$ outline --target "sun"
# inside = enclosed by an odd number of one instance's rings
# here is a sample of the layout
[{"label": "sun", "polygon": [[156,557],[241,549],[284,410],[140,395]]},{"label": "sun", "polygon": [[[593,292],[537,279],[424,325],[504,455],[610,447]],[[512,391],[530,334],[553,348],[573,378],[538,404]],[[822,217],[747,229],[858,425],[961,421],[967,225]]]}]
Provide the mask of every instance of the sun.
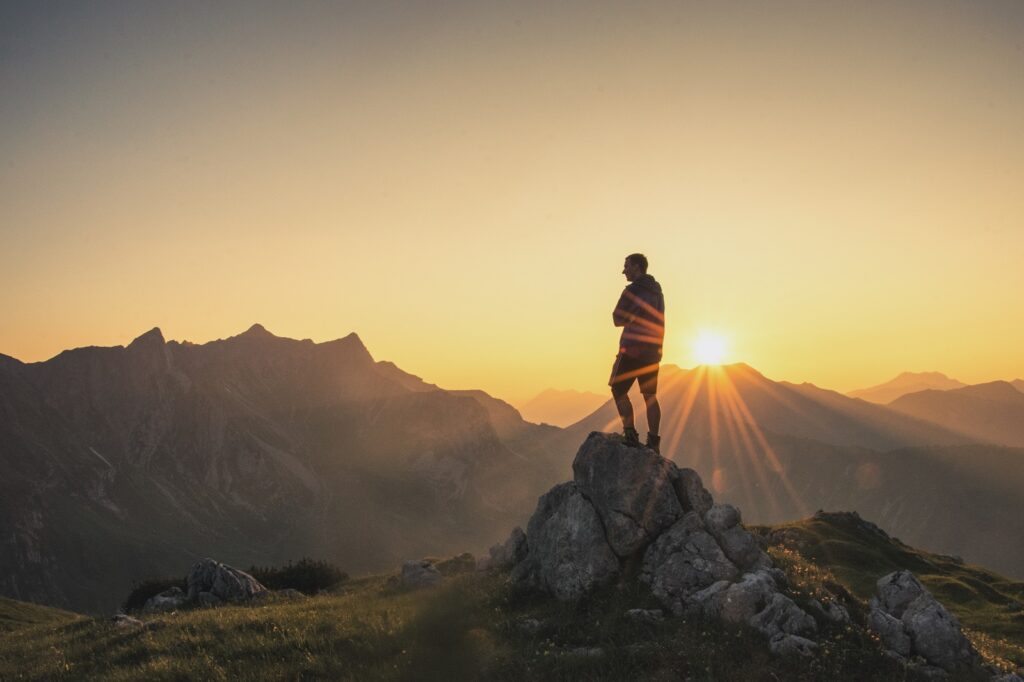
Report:
[{"label": "sun", "polygon": [[719,333],[707,330],[701,330],[692,344],[693,355],[699,365],[719,365],[725,360],[728,352],[728,342],[725,336]]}]

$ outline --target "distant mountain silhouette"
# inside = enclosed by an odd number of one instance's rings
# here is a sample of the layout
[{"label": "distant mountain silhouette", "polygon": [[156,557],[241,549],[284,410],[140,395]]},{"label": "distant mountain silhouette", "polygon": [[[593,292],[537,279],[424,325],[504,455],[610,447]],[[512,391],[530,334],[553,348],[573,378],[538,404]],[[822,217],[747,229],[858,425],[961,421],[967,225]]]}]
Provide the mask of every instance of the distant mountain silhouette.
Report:
[{"label": "distant mountain silhouette", "polygon": [[112,609],[132,580],[185,568],[203,555],[216,555],[237,565],[278,562],[309,556],[328,558],[353,571],[388,569],[407,557],[486,546],[509,527],[524,520],[538,493],[562,476],[537,442],[553,428],[526,423],[512,407],[479,391],[449,393],[385,363],[376,363],[356,334],[321,344],[276,337],[258,324],[240,335],[204,344],[166,342],[158,328],[145,333],[126,347],[74,349],[45,362],[27,364],[0,355],[0,549],[0,594],[90,611]]},{"label": "distant mountain silhouette", "polygon": [[1024,392],[1024,380],[1016,379],[1010,382],[1018,391]]},{"label": "distant mountain silhouette", "polygon": [[882,384],[868,388],[851,391],[846,395],[879,404],[887,404],[904,395],[928,389],[945,390],[960,388],[967,385],[938,372],[904,372],[895,378]]},{"label": "distant mountain silhouette", "polygon": [[1013,447],[1024,447],[1024,394],[1007,381],[996,381],[948,391],[937,391],[927,390],[903,396],[888,405],[894,410],[939,424],[968,435],[978,440]]},{"label": "distant mountain silhouette", "polygon": [[558,426],[569,426],[592,412],[610,399],[610,395],[568,390],[547,389],[518,407],[525,419],[537,423],[546,423]]},{"label": "distant mountain silhouette", "polygon": [[[920,546],[985,563],[1017,577],[1024,577],[1024,548],[1017,539],[1024,528],[1015,491],[1024,485],[1024,452],[980,444],[971,437],[897,411],[810,385],[771,381],[747,365],[740,364],[714,369],[701,368],[686,370],[664,364],[659,395],[662,408],[662,453],[680,465],[696,469],[716,497],[738,505],[751,523],[772,523],[804,517],[820,508],[853,509],[876,520],[890,532]],[[621,430],[614,406],[605,406],[557,436],[562,442],[550,450],[565,451],[592,430]],[[638,410],[638,430],[644,431],[643,410]]]}]

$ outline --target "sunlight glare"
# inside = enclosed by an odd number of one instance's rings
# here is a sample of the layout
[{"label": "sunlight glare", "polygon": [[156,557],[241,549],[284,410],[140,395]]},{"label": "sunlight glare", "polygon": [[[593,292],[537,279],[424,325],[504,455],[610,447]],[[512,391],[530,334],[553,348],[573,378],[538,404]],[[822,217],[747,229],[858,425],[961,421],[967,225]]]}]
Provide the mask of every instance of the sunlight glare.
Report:
[{"label": "sunlight glare", "polygon": [[726,357],[728,348],[728,342],[724,336],[715,332],[703,330],[698,335],[693,344],[693,353],[696,360],[700,365],[717,365],[722,364]]}]

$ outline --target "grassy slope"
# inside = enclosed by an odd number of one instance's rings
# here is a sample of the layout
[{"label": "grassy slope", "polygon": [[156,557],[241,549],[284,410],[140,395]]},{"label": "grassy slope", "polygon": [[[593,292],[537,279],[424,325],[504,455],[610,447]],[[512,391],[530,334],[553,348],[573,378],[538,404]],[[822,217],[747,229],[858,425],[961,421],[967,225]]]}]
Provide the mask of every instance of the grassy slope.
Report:
[{"label": "grassy slope", "polygon": [[[811,661],[772,658],[762,638],[748,629],[692,620],[670,619],[655,625],[635,623],[624,615],[628,608],[655,606],[649,593],[635,585],[609,589],[579,604],[569,605],[509,589],[503,576],[469,573],[453,577],[439,590],[409,593],[395,590],[382,575],[350,582],[339,593],[300,600],[184,612],[159,617],[165,627],[142,631],[120,631],[105,620],[73,617],[25,624],[0,635],[0,679],[216,679],[247,680],[296,679],[385,680],[539,679],[562,680],[692,679],[697,680],[814,680],[911,679],[894,663],[884,657],[873,639],[846,627],[820,633],[821,653]],[[787,544],[798,540],[809,557],[833,557],[828,564],[816,564],[784,544],[769,549],[790,576],[798,601],[821,595],[822,587],[837,581],[860,599],[868,596],[877,577],[899,566],[913,569],[964,622],[976,643],[995,642],[983,653],[992,661],[1024,663],[1021,621],[1004,608],[1021,593],[1021,586],[989,572],[914,550],[839,519],[812,519],[788,525]],[[863,602],[849,602],[855,617],[863,612]],[[540,624],[533,630],[522,626],[530,617]],[[603,652],[592,656],[585,650],[597,647]]]},{"label": "grassy slope", "polygon": [[43,624],[49,626],[54,626],[79,620],[84,619],[81,615],[58,609],[0,597],[0,632],[9,631],[22,628],[26,626]]}]

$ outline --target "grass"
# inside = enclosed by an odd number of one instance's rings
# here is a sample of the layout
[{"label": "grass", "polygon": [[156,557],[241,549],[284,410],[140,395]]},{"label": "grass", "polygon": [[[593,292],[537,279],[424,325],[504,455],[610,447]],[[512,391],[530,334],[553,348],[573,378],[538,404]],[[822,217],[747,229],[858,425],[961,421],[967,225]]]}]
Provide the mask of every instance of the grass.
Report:
[{"label": "grass", "polygon": [[844,515],[827,515],[778,526],[752,529],[763,537],[784,535],[786,541],[769,547],[769,554],[799,582],[802,578],[810,587],[830,582],[842,585],[863,604],[874,595],[876,580],[894,570],[910,569],[935,597],[958,618],[966,634],[988,663],[1007,671],[1024,666],[1024,612],[1019,608],[1024,599],[1024,583],[1013,581],[984,568],[964,563],[954,557],[918,550],[867,528],[861,522]]},{"label": "grass", "polygon": [[[636,622],[625,615],[629,609],[658,607],[645,587],[631,580],[612,586],[578,603],[566,604],[509,586],[506,575],[475,573],[464,556],[444,566],[448,577],[439,589],[410,592],[396,588],[393,576],[372,576],[343,582],[333,593],[297,600],[273,599],[266,602],[145,617],[164,624],[154,629],[121,630],[108,621],[3,600],[0,606],[0,680],[345,680],[402,682],[439,680],[558,681],[667,680],[719,681],[734,680],[914,680],[913,675],[883,655],[878,640],[857,627],[831,626],[818,633],[819,653],[811,659],[781,659],[771,655],[762,636],[751,629],[695,619],[670,618],[655,624]],[[839,600],[861,623],[875,579],[908,563],[965,625],[965,631],[988,661],[1007,671],[1024,662],[1024,642],[1019,623],[1000,600],[1015,600],[1020,586],[987,571],[913,549],[839,520],[812,519],[785,526],[800,550],[782,543],[768,549],[789,577],[796,602]]]}]

